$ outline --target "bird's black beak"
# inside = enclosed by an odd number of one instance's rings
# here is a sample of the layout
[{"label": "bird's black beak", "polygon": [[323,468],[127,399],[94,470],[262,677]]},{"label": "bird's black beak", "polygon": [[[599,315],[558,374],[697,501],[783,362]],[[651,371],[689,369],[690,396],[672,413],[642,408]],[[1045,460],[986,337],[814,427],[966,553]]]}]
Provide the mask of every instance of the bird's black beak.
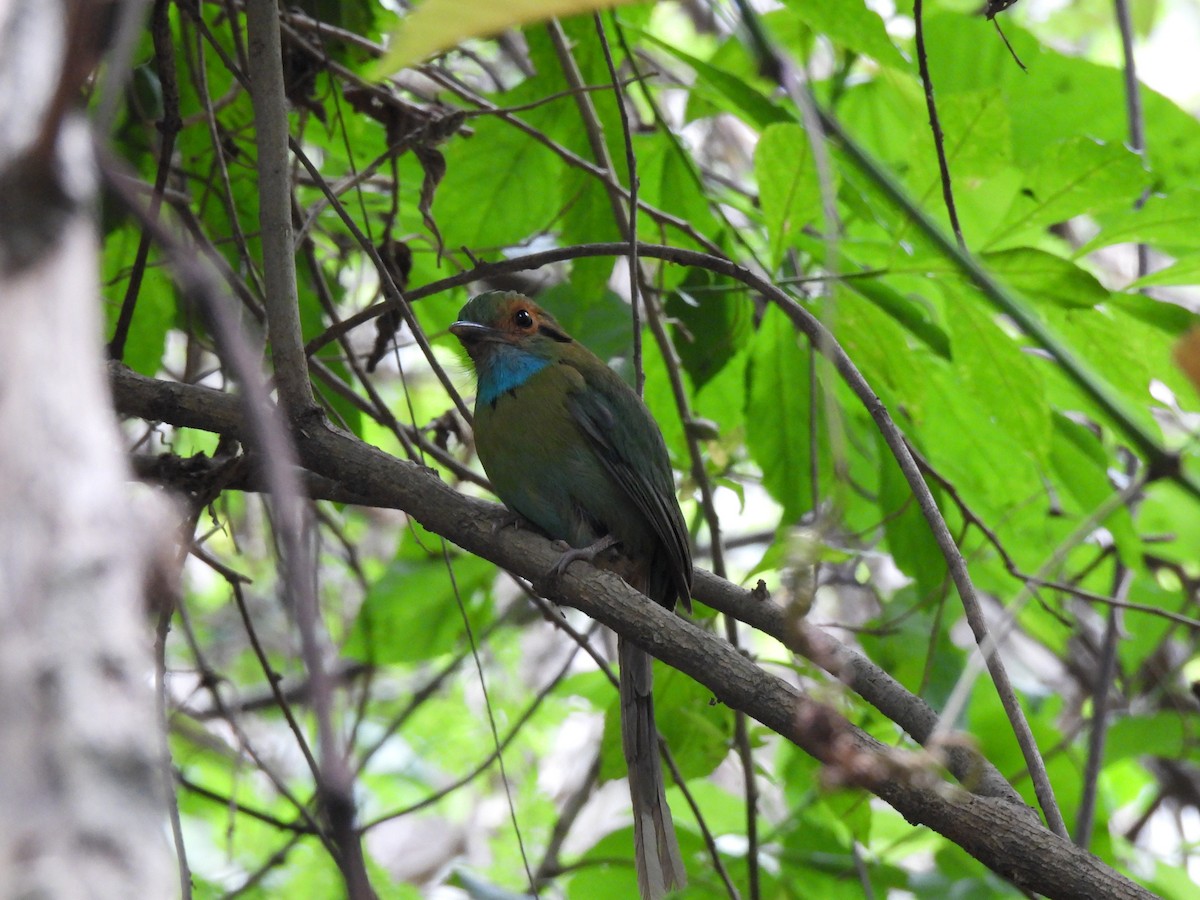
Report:
[{"label": "bird's black beak", "polygon": [[455,322],[449,327],[449,331],[457,337],[464,345],[468,346],[483,341],[497,339],[500,334],[499,330],[478,323],[460,320]]}]

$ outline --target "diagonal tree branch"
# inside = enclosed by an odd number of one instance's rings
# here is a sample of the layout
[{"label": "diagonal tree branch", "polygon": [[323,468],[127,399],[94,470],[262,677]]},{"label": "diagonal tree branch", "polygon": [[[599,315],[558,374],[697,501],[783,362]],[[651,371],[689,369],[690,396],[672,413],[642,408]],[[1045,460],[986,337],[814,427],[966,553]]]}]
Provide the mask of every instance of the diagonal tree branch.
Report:
[{"label": "diagonal tree branch", "polygon": [[[755,665],[723,640],[666,611],[655,608],[615,576],[576,565],[544,594],[556,602],[578,608],[711,689],[718,700],[755,718],[829,766],[839,780],[867,789],[889,803],[911,822],[935,829],[1016,885],[1050,896],[1066,898],[1131,898],[1152,896],[1093,856],[1045,830],[1023,805],[971,794],[939,780],[923,759],[891,751],[832,711]],[[341,432],[311,424],[296,438],[302,466],[339,482],[348,490],[381,505],[403,509],[432,531],[546,589],[540,580],[559,556],[553,543],[528,531],[495,528],[504,518],[498,506],[461,495],[423,467],[394,458]],[[203,427],[201,410],[231,406],[218,420],[242,429],[233,413],[236,400],[204,388],[167,385],[113,365],[110,370],[120,412],[158,420],[186,420],[192,427]],[[177,416],[171,409],[172,399],[185,401]]]}]

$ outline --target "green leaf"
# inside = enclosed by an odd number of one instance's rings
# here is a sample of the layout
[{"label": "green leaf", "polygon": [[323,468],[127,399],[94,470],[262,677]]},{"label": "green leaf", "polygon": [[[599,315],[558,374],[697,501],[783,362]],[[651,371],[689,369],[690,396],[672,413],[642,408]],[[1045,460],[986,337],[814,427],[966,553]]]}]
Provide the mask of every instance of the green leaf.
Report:
[{"label": "green leaf", "polygon": [[[866,299],[858,292],[859,284],[852,291],[849,286],[851,281],[865,281],[869,279],[849,279],[838,288],[831,324],[840,343],[868,380],[874,390],[893,408],[903,408],[911,414],[919,409],[929,383],[930,370],[939,370],[950,355],[948,335],[940,329],[942,350],[940,355],[931,354],[924,344],[915,344],[895,317],[873,299]],[[913,310],[914,316],[928,315]]]},{"label": "green leaf", "polygon": [[1159,480],[1147,487],[1144,499],[1138,510],[1138,525],[1143,534],[1155,536],[1154,555],[1185,565],[1194,565],[1196,558],[1196,548],[1200,546],[1200,510],[1196,501],[1173,482]]},{"label": "green leaf", "polygon": [[845,283],[847,288],[862,296],[888,315],[942,358],[950,358],[950,342],[945,330],[931,318],[929,309],[893,287],[885,279],[865,277],[847,279]]},{"label": "green leaf", "polygon": [[[1156,324],[1151,324],[1123,309],[1123,303],[1129,301],[1151,306],[1171,306],[1144,298],[1117,296],[1114,301],[1094,310],[1067,309],[1047,307],[1042,312],[1055,330],[1072,348],[1076,354],[1089,362],[1099,372],[1108,373],[1110,384],[1133,402],[1132,410],[1147,427],[1158,428],[1152,422],[1149,411],[1154,402],[1149,391],[1153,380],[1162,381],[1182,396],[1189,388],[1171,359],[1169,333]],[[1073,409],[1092,411],[1089,406],[1076,405]]]},{"label": "green leaf", "polygon": [[1126,290],[1133,291],[1148,287],[1165,286],[1200,285],[1200,252],[1178,260],[1174,263],[1135,281],[1128,286]]},{"label": "green leaf", "polygon": [[[565,180],[569,183],[564,195],[571,198],[558,222],[561,241],[565,244],[578,244],[592,242],[619,241],[621,236],[616,224],[609,192],[598,181],[581,173],[573,173]],[[595,256],[576,259],[571,262],[570,284],[577,302],[584,305],[608,292],[608,285],[615,265],[622,261],[610,256]],[[568,333],[576,334],[568,327]]]},{"label": "green leaf", "polygon": [[608,8],[628,0],[507,0],[503,4],[490,0],[424,0],[415,11],[405,16],[391,36],[388,52],[373,68],[368,80],[378,80],[470,39],[488,37],[524,24]]},{"label": "green leaf", "polygon": [[[716,241],[723,227],[714,214],[710,205],[714,202],[705,195],[705,188],[684,148],[658,133],[651,135],[635,135],[635,145],[638,161],[638,174],[641,184],[640,196],[648,203],[685,221],[690,227]],[[662,226],[643,211],[638,222],[643,234],[656,234]],[[685,246],[693,243],[690,237],[679,235]],[[667,269],[664,274],[669,278],[672,270]]]},{"label": "green leaf", "polygon": [[[901,176],[913,166],[919,166],[932,143],[932,137],[927,131],[921,136],[911,125],[927,114],[923,93],[916,79],[897,77],[871,79],[847,85],[838,103],[839,120],[860,144],[878,159],[889,164]],[[927,183],[932,185],[937,168],[934,160],[923,167],[928,173]],[[912,148],[922,136],[926,140],[919,158],[913,159]]]},{"label": "green leaf", "polygon": [[[129,329],[122,361],[131,368],[145,376],[155,376],[160,371],[167,335],[174,324],[176,311],[176,289],[167,270],[159,264],[153,252],[144,271]],[[141,231],[131,226],[125,226],[110,233],[105,240],[103,283],[108,286],[105,291],[106,338],[112,338],[129,283],[128,264],[134,258]]]},{"label": "green leaf", "polygon": [[[952,93],[938,100],[938,115],[944,136],[944,151],[955,183],[964,190],[959,192],[958,200],[978,189],[978,179],[993,175],[1012,164],[1012,127],[1011,113],[1001,92],[995,89]],[[933,138],[927,129],[912,129],[912,150],[914,166],[932,171],[927,196],[936,201],[941,190],[941,179],[935,153],[931,153]]]},{"label": "green leaf", "polygon": [[[887,540],[887,546],[898,568],[916,581],[922,598],[935,596],[944,585],[947,572],[945,559],[915,498],[894,457],[881,436],[878,436],[880,467],[879,513]],[[935,499],[942,493],[933,487]]]},{"label": "green leaf", "polygon": [[1132,207],[1149,178],[1141,159],[1122,144],[1107,144],[1085,138],[1072,138],[1048,147],[1038,162],[1027,175],[1020,193],[998,227],[986,240],[984,249],[1000,249],[1018,242],[1025,236],[1076,216],[1123,206]]},{"label": "green leaf", "polygon": [[447,169],[434,200],[433,213],[448,249],[466,246],[476,252],[518,244],[548,225],[559,208],[561,160],[533,138],[497,119],[487,118],[479,120],[473,137],[452,140],[445,149]]},{"label": "green leaf", "polygon": [[694,387],[698,390],[706,385],[728,362],[752,332],[752,308],[741,291],[732,290],[727,280],[704,270],[689,269],[686,280],[667,298],[666,311],[671,321],[675,347]]},{"label": "green leaf", "polygon": [[1184,756],[1192,739],[1185,720],[1176,710],[1140,716],[1128,716],[1120,718],[1111,725],[1107,736],[1105,757],[1107,761],[1140,756],[1157,756],[1174,759]]},{"label": "green leaf", "polygon": [[[1012,149],[1014,162],[1022,166],[1035,165],[1058,142],[1084,135],[1118,146],[1127,140],[1128,124],[1124,103],[1114,99],[1124,97],[1123,74],[1119,67],[1059,52],[1041,43],[1009,16],[1004,23],[1005,34],[1030,71],[1024,71],[1015,64],[1008,49],[984,20],[971,13],[941,13],[926,16],[925,33],[932,79],[940,101],[959,91],[1000,90],[1012,115]],[[1200,143],[1200,122],[1174,102],[1143,84],[1140,88],[1146,132],[1147,161],[1161,187],[1176,187],[1195,183],[1200,174],[1200,157],[1194,150]],[[1140,188],[1131,182],[1121,194],[1131,205]]]},{"label": "green leaf", "polygon": [[813,492],[809,470],[811,455],[816,449],[811,446],[810,424],[813,411],[810,402],[809,349],[800,345],[801,338],[785,315],[776,306],[769,306],[753,339],[748,374],[748,392],[746,404],[746,431],[747,449],[762,469],[764,486],[784,509],[784,521],[793,521],[812,506]]},{"label": "green leaf", "polygon": [[746,82],[650,34],[643,34],[645,38],[686,64],[697,73],[698,79],[695,90],[725,102],[719,104],[760,131],[773,123],[795,121],[795,117]]},{"label": "green leaf", "polygon": [[871,57],[880,63],[900,69],[907,69],[910,65],[901,55],[889,37],[881,17],[861,0],[787,0],[787,7],[815,31],[826,36],[833,42],[863,55]]},{"label": "green leaf", "polygon": [[1120,243],[1145,243],[1168,248],[1175,246],[1195,248],[1198,236],[1197,225],[1200,220],[1200,189],[1180,189],[1166,195],[1156,194],[1149,197],[1141,208],[1131,208],[1105,216],[1099,233],[1075,252],[1079,258],[1102,247]]},{"label": "green leaf", "polygon": [[1110,293],[1093,275],[1069,260],[1045,251],[1028,247],[1022,247],[983,254],[981,258],[991,271],[1030,299],[1065,307],[1092,307],[1109,299]]},{"label": "green leaf", "polygon": [[[687,471],[690,467],[687,445],[668,370],[662,356],[653,345],[653,339],[647,330],[643,337],[643,369],[645,377],[644,390],[644,400],[659,426],[676,467]],[[632,366],[626,366],[627,380],[632,382]]]},{"label": "green leaf", "polygon": [[[909,411],[920,439],[920,447],[941,476],[949,480],[965,503],[979,516],[988,512],[999,517],[1045,496],[1031,449],[1020,441],[1006,420],[1015,414],[1005,406],[1000,411],[987,404],[1003,393],[997,383],[983,388],[983,396],[978,396],[964,384],[966,377],[960,370],[929,366],[924,372],[925,390]],[[971,375],[972,379],[987,378],[986,370]],[[1046,418],[1046,440],[1049,436],[1049,415],[1045,413]],[[985,365],[985,359],[973,363],[976,368]],[[960,352],[956,341],[955,354],[957,360]],[[1030,422],[1031,430],[1037,430],[1036,424]],[[1031,389],[1027,381],[1022,387]]]},{"label": "green leaf", "polygon": [[[1168,343],[1172,342],[1197,324],[1196,315],[1190,310],[1178,304],[1153,298],[1145,294],[1129,292],[1111,294],[1110,302],[1105,306],[1117,311],[1118,315],[1126,314],[1135,321],[1136,327],[1148,326],[1153,329],[1160,341],[1160,350],[1168,349],[1160,340],[1165,337]],[[1159,358],[1164,360],[1168,357],[1164,355]]]},{"label": "green leaf", "polygon": [[810,224],[821,225],[822,217],[820,185],[808,138],[803,128],[796,123],[776,123],[767,127],[759,138],[754,159],[760,200],[768,233],[771,239],[770,260],[772,267],[778,267],[801,230]]},{"label": "green leaf", "polygon": [[601,358],[607,361],[619,357],[628,357],[631,350],[631,315],[629,305],[607,288],[595,294],[589,295],[579,293],[573,280],[552,287],[538,297],[538,303],[551,312],[566,332]]},{"label": "green leaf", "polygon": [[[1056,480],[1067,489],[1058,497],[1065,513],[1082,519],[1091,516],[1103,505],[1110,502],[1116,492],[1107,475],[1109,462],[1099,439],[1093,431],[1059,413],[1054,413],[1051,461]],[[1142,550],[1128,507],[1120,506],[1095,525],[1106,527],[1112,535],[1121,557],[1128,565],[1136,565]]]},{"label": "green leaf", "polygon": [[1040,373],[1018,344],[998,327],[991,313],[980,310],[973,303],[963,302],[950,315],[953,354],[961,391],[1022,449],[1034,459],[1043,460],[1049,451],[1050,420]]},{"label": "green leaf", "polygon": [[403,550],[382,577],[372,584],[342,650],[346,656],[378,664],[428,660],[455,648],[463,638],[465,626],[455,595],[456,590],[466,605],[474,627],[478,628],[491,605],[472,598],[474,592],[490,584],[496,573],[495,565],[471,555],[454,555],[454,582],[441,556]]}]

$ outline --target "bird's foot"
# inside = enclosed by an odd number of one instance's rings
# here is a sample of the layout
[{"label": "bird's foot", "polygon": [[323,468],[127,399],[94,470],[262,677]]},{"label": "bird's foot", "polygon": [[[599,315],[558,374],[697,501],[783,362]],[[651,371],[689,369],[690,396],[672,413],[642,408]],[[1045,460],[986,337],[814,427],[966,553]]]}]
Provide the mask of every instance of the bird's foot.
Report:
[{"label": "bird's foot", "polygon": [[591,562],[600,554],[614,546],[618,543],[617,539],[609,534],[583,548],[574,548],[562,541],[556,541],[555,545],[562,545],[564,552],[557,562],[553,565],[547,574],[547,578],[553,581],[560,579],[565,573],[568,566],[573,562],[580,560]]}]

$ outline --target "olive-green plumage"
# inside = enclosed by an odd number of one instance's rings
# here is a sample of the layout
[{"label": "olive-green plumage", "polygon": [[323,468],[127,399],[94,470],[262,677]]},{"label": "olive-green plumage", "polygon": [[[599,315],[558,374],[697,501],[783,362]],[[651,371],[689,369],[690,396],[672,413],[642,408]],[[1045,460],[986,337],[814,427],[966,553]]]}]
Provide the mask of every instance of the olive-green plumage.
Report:
[{"label": "olive-green plumage", "polygon": [[[476,296],[466,304],[451,329],[471,355],[478,377],[474,430],[479,457],[501,501],[551,536],[583,549],[605,538],[615,538],[619,545],[600,559],[637,589],[669,609],[679,602],[690,609],[691,563],[688,535],[675,494],[673,476],[662,434],[641,399],[600,358],[565,334],[554,318],[521,294],[496,292]],[[663,789],[652,703],[651,658],[630,642],[619,638],[622,727],[634,811],[639,883],[644,897],[655,897],[684,884],[684,871]]]}]

